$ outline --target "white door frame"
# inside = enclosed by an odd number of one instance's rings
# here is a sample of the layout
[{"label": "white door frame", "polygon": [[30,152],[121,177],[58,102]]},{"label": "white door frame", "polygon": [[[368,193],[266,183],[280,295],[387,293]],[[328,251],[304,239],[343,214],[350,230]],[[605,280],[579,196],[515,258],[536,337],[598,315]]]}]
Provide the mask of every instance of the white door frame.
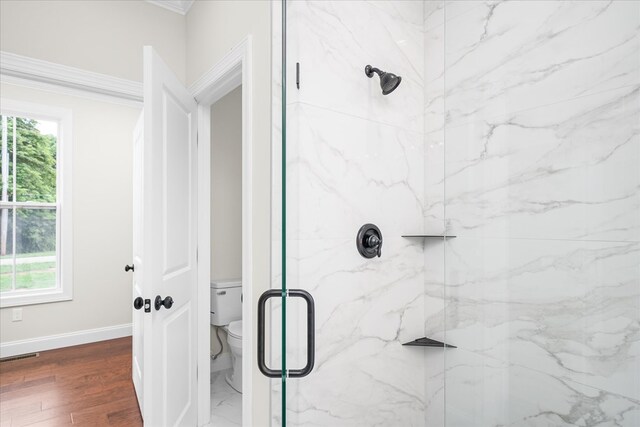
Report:
[{"label": "white door frame", "polygon": [[252,382],[253,305],[252,274],[253,269],[252,256],[252,80],[252,35],[248,35],[213,67],[191,86],[189,90],[198,103],[198,287],[197,329],[198,345],[198,426],[206,425],[210,419],[210,260],[211,253],[210,230],[210,182],[211,170],[210,117],[211,105],[242,84],[242,286],[243,298],[242,313],[243,319],[242,412],[243,426],[252,426]]}]

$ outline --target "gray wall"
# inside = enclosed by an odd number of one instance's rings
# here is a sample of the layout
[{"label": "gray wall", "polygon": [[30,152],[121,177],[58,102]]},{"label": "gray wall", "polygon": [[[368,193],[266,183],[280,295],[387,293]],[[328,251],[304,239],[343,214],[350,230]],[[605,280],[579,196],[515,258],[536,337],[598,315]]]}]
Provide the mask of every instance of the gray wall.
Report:
[{"label": "gray wall", "polygon": [[142,46],[151,44],[181,81],[185,81],[186,70],[186,19],[181,15],[141,0],[118,1],[100,0],[93,1],[45,0],[22,1],[18,0],[2,0],[0,4],[0,48],[5,51],[131,80],[142,81]]},{"label": "gray wall", "polygon": [[242,273],[242,88],[238,87],[214,104],[211,109],[211,280],[242,278]]},{"label": "gray wall", "polygon": [[0,310],[0,338],[3,343],[105,327],[131,324],[132,275],[124,272],[124,264],[131,264],[132,248],[132,132],[140,113],[140,109],[53,93],[2,83],[2,96],[6,98],[70,109],[73,115],[72,209],[73,221],[73,300],[69,301],[23,306],[23,321],[11,322],[12,307]]},{"label": "gray wall", "polygon": [[[11,322],[11,309],[0,309],[0,337],[3,343],[102,327],[131,324],[131,275],[123,272],[123,266],[132,262],[132,134],[140,109],[111,103],[88,100],[84,97],[62,95],[10,85],[2,85],[2,97],[69,108],[73,111],[73,211],[74,259],[73,265],[74,301],[24,306],[22,322]],[[142,1],[97,1],[87,2],[65,1],[10,1],[0,1],[0,50],[114,76],[138,81],[142,80],[142,45],[152,44],[181,79],[185,78],[186,19],[180,15]],[[108,309],[103,303],[107,298],[114,303]]]}]

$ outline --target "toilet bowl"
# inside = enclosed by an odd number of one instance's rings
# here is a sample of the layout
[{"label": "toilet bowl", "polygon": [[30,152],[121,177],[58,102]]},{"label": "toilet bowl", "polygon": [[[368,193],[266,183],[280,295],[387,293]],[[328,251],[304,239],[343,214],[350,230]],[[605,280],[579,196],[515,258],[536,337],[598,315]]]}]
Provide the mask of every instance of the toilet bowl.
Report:
[{"label": "toilet bowl", "polygon": [[231,352],[232,366],[231,372],[226,376],[226,380],[229,385],[238,392],[242,393],[242,285],[241,279],[229,280],[215,281],[211,282],[210,321],[211,325],[222,328],[227,332],[227,342]]},{"label": "toilet bowl", "polygon": [[226,379],[227,383],[234,389],[240,393],[242,393],[242,320],[238,321],[233,321],[225,328],[227,332],[227,340],[232,356],[232,363],[233,369],[227,374]]}]

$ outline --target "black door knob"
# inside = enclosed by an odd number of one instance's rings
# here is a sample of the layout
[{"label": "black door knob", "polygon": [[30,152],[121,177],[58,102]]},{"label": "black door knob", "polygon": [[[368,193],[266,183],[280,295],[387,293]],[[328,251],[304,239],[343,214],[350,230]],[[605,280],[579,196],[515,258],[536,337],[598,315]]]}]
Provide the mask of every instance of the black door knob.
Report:
[{"label": "black door knob", "polygon": [[139,297],[138,297],[134,299],[134,301],[133,305],[136,310],[138,310],[142,308],[144,304],[143,298]]},{"label": "black door knob", "polygon": [[171,308],[174,302],[171,296],[167,296],[163,300],[162,297],[158,295],[155,299],[155,309],[158,310],[163,306],[167,309]]},{"label": "black door knob", "polygon": [[125,269],[124,267],[125,272],[134,271],[134,265],[125,265]]}]

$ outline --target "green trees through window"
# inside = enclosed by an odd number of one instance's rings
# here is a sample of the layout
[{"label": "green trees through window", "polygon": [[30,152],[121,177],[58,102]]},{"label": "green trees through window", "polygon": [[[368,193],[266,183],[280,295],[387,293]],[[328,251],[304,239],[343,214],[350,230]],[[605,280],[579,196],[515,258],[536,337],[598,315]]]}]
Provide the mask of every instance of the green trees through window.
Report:
[{"label": "green trees through window", "polygon": [[2,189],[0,199],[0,291],[40,288],[56,287],[56,223],[57,207],[56,202],[57,168],[57,124],[53,122],[45,122],[22,117],[0,116],[1,123],[0,136],[2,146],[0,170],[2,178]]}]

